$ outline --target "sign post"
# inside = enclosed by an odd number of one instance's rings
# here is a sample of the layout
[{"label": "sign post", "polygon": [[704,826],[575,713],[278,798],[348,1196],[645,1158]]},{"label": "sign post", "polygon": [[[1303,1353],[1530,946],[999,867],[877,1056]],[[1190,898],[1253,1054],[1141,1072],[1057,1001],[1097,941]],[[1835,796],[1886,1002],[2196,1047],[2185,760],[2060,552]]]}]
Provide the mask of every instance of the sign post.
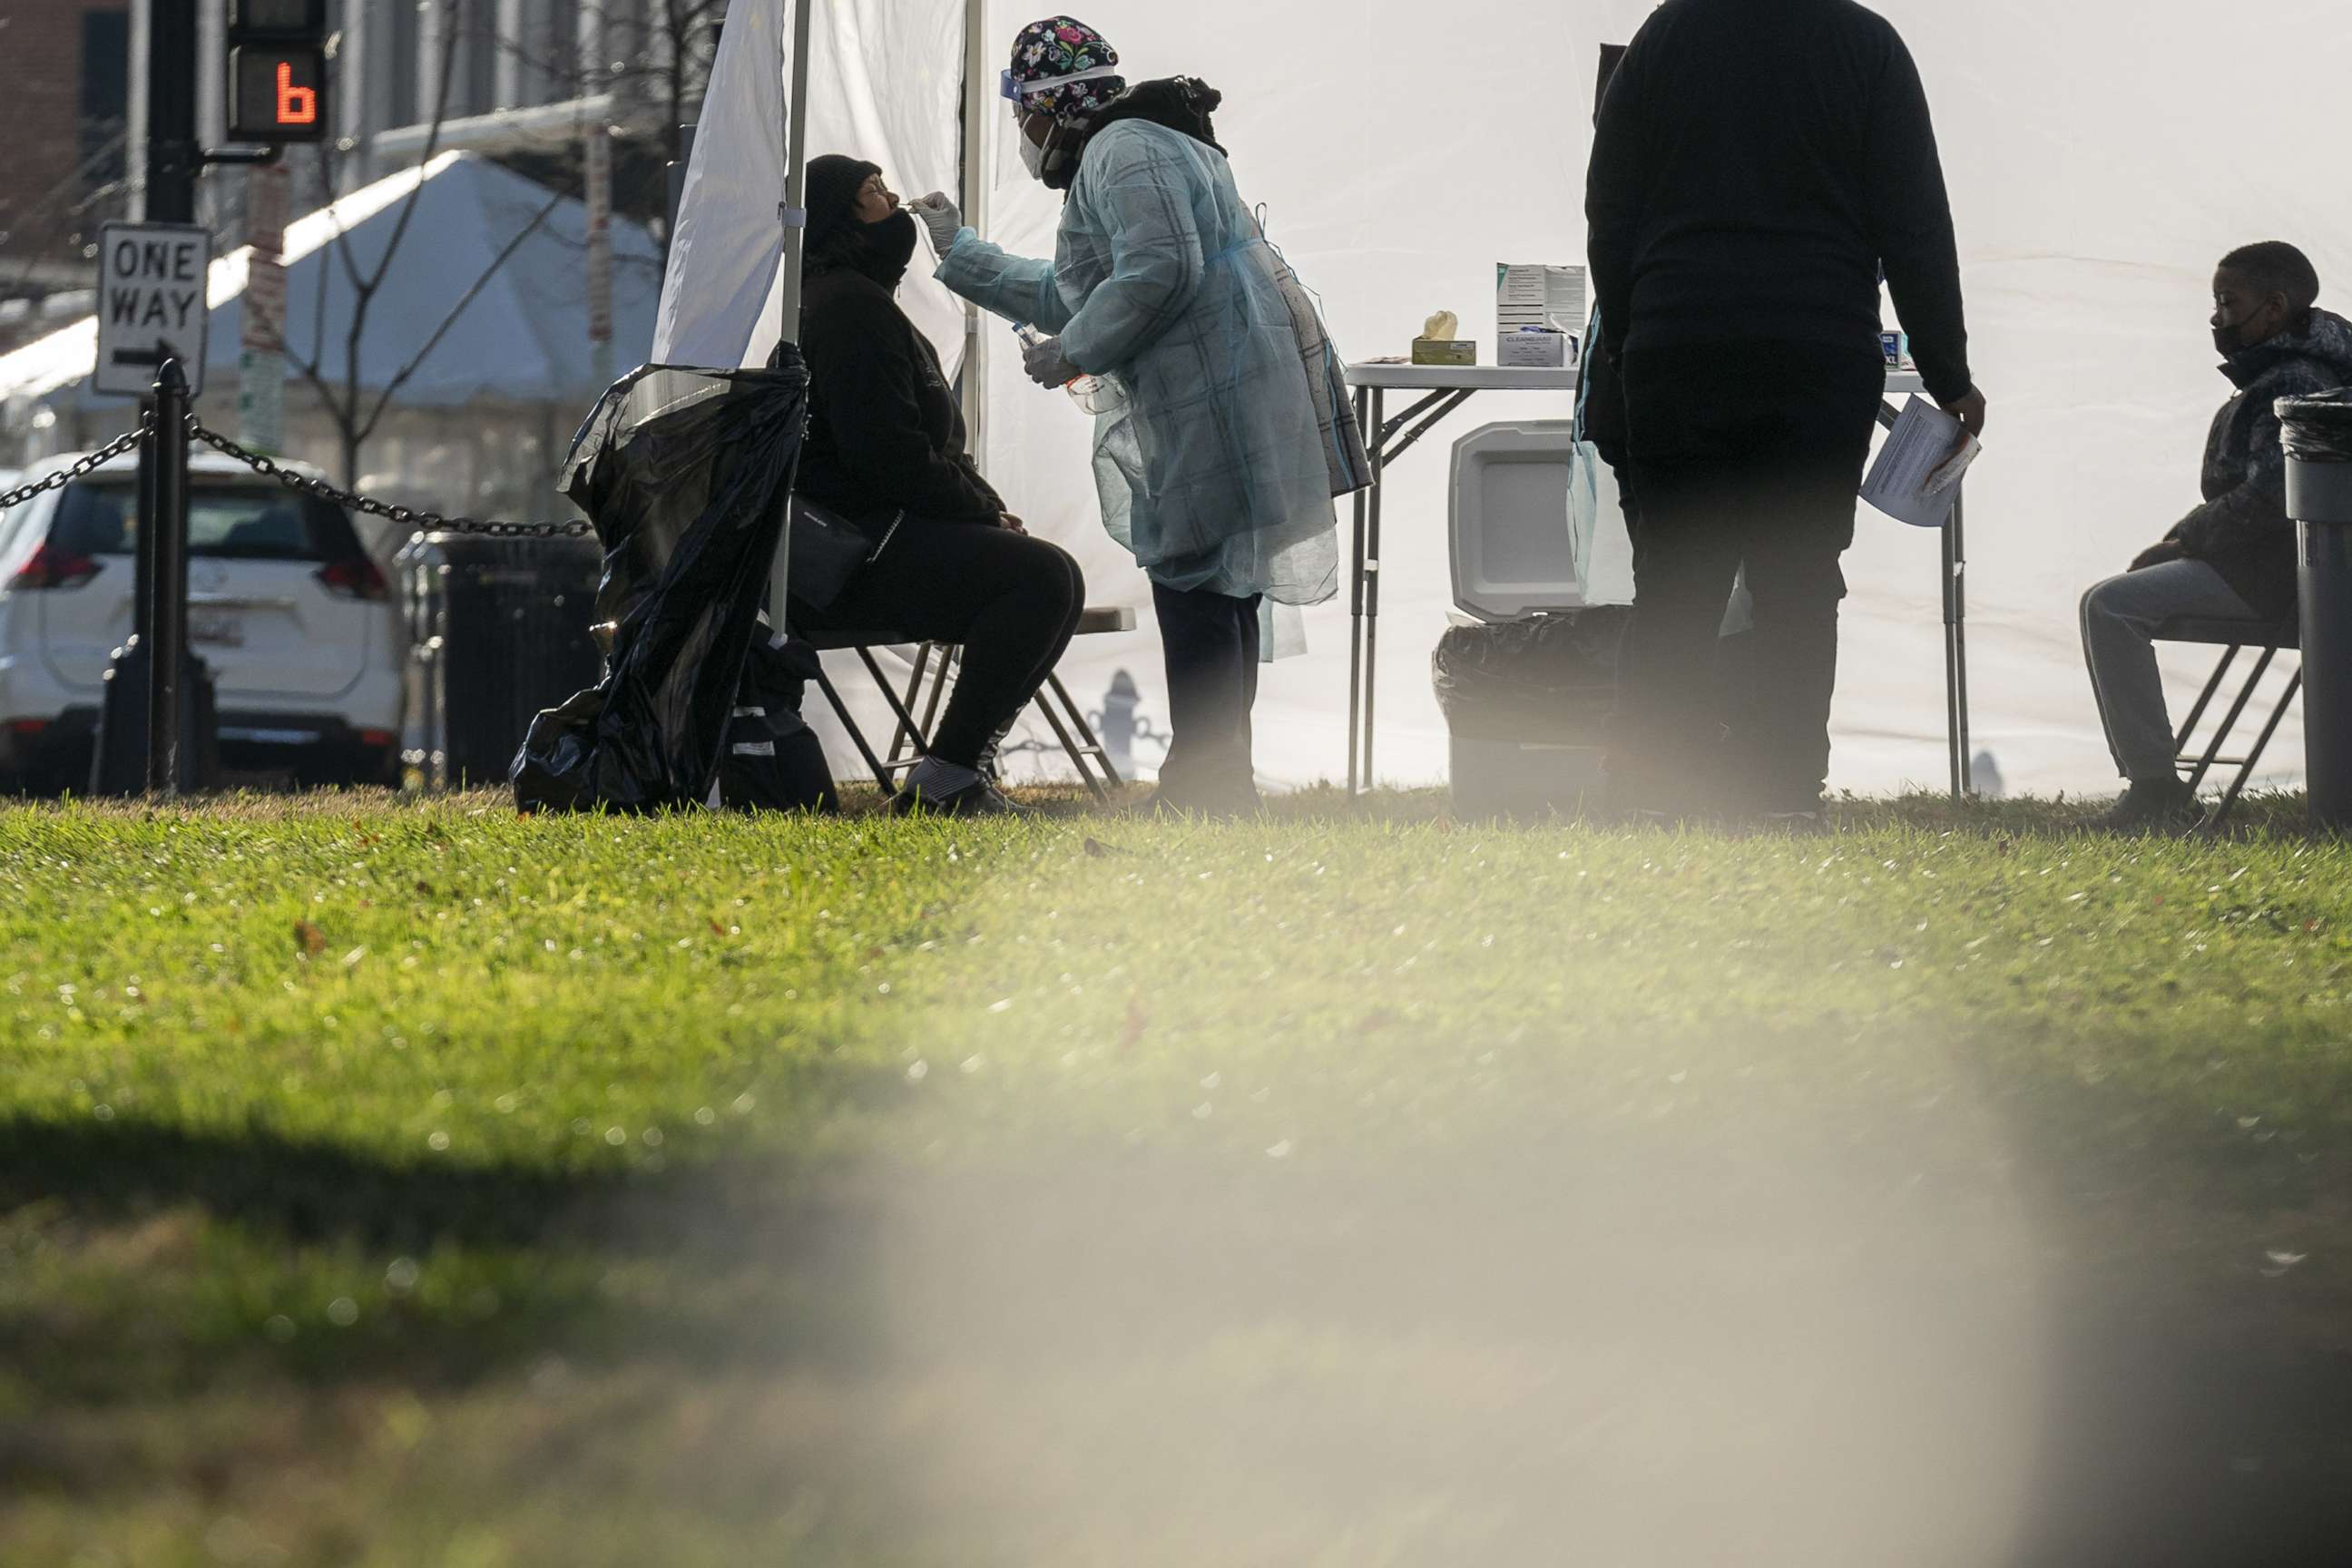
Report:
[{"label": "sign post", "polygon": [[238,391],[239,438],[245,446],[275,456],[284,451],[285,311],[286,284],[281,255],[289,205],[290,173],[280,163],[253,167],[247,175],[247,237],[249,258],[247,285],[243,298]]}]

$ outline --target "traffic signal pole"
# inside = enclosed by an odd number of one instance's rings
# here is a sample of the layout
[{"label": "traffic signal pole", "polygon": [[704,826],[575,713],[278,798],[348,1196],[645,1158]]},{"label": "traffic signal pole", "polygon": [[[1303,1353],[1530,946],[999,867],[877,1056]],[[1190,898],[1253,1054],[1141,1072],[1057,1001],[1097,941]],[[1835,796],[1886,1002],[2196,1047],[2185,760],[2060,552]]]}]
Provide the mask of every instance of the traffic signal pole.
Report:
[{"label": "traffic signal pole", "polygon": [[[136,533],[133,663],[144,665],[146,704],[144,781],[150,794],[172,792],[177,783],[176,759],[181,746],[179,689],[183,658],[186,484],[185,397],[169,393],[142,400],[151,436],[139,448],[140,517]],[[144,62],[147,113],[143,216],[150,223],[193,224],[195,219],[196,179],[204,159],[198,134],[195,77],[199,36],[197,0],[148,0],[148,47]],[[165,416],[178,410],[180,428],[166,428]],[[176,380],[181,369],[173,363],[164,372]]]}]

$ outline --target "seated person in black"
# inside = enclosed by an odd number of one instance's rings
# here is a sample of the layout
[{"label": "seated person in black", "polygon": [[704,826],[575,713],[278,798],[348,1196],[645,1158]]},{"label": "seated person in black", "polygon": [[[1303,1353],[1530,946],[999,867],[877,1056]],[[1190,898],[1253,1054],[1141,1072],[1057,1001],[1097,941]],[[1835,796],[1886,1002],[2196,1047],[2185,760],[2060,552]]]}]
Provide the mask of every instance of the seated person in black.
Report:
[{"label": "seated person in black", "polygon": [[859,524],[884,543],[835,602],[819,610],[795,606],[796,630],[879,630],[962,647],[961,670],[926,758],[910,772],[895,809],[990,815],[1014,809],[983,775],[982,758],[1037,692],[1068,645],[1085,604],[1081,569],[1064,550],[1028,535],[966,453],[966,424],[936,352],[894,300],[918,244],[919,228],[872,163],[830,155],[810,163],[801,345],[811,374],[811,416],[796,493]]},{"label": "seated person in black", "polygon": [[2081,629],[2092,685],[2112,753],[2129,787],[2106,819],[2119,832],[2191,826],[2198,816],[2191,792],[2175,767],[2176,739],[2153,647],[2160,627],[2174,618],[2280,623],[2295,616],[2297,594],[2296,536],[2285,502],[2285,460],[2276,402],[2352,383],[2352,322],[2315,306],[2321,290],[2316,270],[2302,250],[2276,240],[2242,247],[2223,258],[2214,277],[2211,331],[2222,374],[2237,391],[2214,419],[2201,467],[2201,503],[2133,563],[2130,571],[2092,587],[2081,602]]}]

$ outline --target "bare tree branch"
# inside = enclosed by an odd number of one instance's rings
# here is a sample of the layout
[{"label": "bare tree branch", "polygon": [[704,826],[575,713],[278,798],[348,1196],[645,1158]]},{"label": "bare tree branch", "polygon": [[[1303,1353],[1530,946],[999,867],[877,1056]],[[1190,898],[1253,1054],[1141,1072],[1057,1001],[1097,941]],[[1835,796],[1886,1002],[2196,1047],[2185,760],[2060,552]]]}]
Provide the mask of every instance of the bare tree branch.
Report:
[{"label": "bare tree branch", "polygon": [[440,324],[409,360],[386,384],[358,437],[363,441],[372,435],[400,388],[405,384],[481,292],[502,268],[508,260],[566,198],[560,192],[541,205],[529,222],[509,240],[444,318]]}]

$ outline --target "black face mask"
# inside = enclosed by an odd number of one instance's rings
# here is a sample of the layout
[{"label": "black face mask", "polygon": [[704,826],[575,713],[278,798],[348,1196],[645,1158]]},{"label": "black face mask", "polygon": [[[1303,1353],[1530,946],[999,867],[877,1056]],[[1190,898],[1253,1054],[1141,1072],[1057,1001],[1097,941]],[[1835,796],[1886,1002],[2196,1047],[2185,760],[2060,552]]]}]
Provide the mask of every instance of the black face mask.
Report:
[{"label": "black face mask", "polygon": [[866,264],[863,269],[872,278],[894,288],[908,269],[920,238],[920,226],[910,211],[901,209],[881,222],[857,226],[865,242]]}]

